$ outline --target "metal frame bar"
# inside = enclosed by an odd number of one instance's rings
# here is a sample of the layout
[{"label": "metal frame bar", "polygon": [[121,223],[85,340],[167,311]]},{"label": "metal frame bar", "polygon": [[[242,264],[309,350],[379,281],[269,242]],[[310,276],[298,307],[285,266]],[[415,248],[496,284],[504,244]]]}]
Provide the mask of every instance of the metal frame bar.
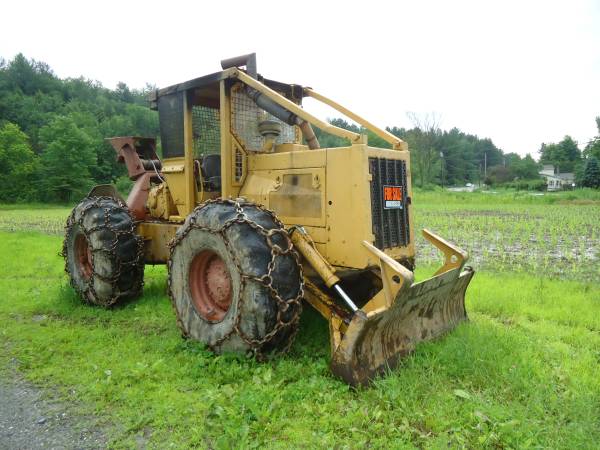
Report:
[{"label": "metal frame bar", "polygon": [[189,98],[190,93],[186,91],[183,95],[183,101],[184,115],[183,119],[184,135],[184,166],[185,188],[185,197],[186,207],[185,216],[192,212],[195,206],[196,200],[196,191],[194,175],[193,141],[192,116],[192,105]]},{"label": "metal frame bar", "polygon": [[445,260],[443,266],[434,275],[438,275],[457,268],[461,271],[468,258],[468,253],[460,248],[428,230],[423,228],[422,232],[423,236],[433,245],[437,248],[444,254]]},{"label": "metal frame bar", "polygon": [[329,106],[368,129],[387,142],[392,145],[393,149],[398,150],[408,150],[407,144],[402,140],[389,132],[376,126],[362,117],[356,114],[334,101],[318,93],[310,88],[304,88],[304,94]]}]

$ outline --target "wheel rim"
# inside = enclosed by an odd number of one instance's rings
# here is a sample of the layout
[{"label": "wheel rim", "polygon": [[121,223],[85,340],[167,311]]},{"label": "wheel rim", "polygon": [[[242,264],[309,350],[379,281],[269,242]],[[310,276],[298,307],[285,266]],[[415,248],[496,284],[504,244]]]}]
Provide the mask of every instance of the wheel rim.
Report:
[{"label": "wheel rim", "polygon": [[218,254],[210,250],[204,250],[197,254],[192,260],[189,273],[189,281],[192,299],[196,310],[200,315],[204,319],[211,322],[217,322],[222,321],[231,306],[232,298],[232,287],[231,278],[225,262]]},{"label": "wheel rim", "polygon": [[80,272],[85,279],[89,279],[91,276],[93,271],[92,260],[92,254],[87,238],[82,234],[77,234],[75,241],[75,258],[77,267]]}]

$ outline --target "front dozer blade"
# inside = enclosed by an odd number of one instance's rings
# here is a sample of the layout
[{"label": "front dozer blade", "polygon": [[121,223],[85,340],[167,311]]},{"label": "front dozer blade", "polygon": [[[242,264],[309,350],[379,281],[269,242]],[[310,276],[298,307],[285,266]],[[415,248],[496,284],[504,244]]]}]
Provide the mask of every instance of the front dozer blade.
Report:
[{"label": "front dozer blade", "polygon": [[471,268],[467,268],[459,274],[459,269],[455,269],[433,278],[413,285],[408,291],[400,291],[393,305],[388,309],[372,315],[355,314],[332,358],[331,371],[351,385],[365,385],[376,376],[397,365],[400,359],[413,351],[418,343],[433,339],[453,329],[462,321],[467,320],[465,305],[465,292],[474,272]]},{"label": "front dozer blade", "polygon": [[[453,329],[461,322],[467,320],[465,305],[465,292],[474,273],[472,268],[463,266],[467,254],[424,229],[427,238],[438,247],[448,245],[448,262],[454,254],[453,267],[444,266],[434,277],[418,283],[413,283],[413,274],[406,269],[395,266],[403,280],[402,286],[397,291],[390,305],[367,313],[361,311],[354,315],[333,353],[331,365],[332,372],[351,385],[367,385],[373,378],[389,369],[394,368],[402,358],[414,350],[418,343],[434,339]],[[373,251],[378,253],[382,259],[382,274],[385,279],[385,263],[391,265],[396,263],[370,246]],[[462,261],[456,260],[457,255]]]}]

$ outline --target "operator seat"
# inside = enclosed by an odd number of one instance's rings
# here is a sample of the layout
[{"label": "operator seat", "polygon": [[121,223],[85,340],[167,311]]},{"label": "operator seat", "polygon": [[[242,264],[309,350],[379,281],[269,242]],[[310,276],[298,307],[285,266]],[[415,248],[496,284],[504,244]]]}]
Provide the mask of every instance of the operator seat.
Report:
[{"label": "operator seat", "polygon": [[201,162],[202,179],[204,180],[204,189],[208,191],[221,191],[221,154],[207,154],[202,157]]}]

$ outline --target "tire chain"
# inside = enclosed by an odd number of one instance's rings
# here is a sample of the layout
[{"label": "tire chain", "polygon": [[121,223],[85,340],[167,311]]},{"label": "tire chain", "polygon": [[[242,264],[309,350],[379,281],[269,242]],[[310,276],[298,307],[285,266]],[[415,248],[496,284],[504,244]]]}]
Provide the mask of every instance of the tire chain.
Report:
[{"label": "tire chain", "polygon": [[[212,351],[235,333],[247,344],[251,347],[251,351],[258,360],[266,359],[268,355],[262,351],[262,346],[266,344],[281,330],[287,327],[292,327],[292,331],[285,346],[276,351],[283,354],[289,350],[298,331],[298,324],[302,310],[302,300],[304,296],[303,272],[299,256],[295,249],[283,224],[276,216],[274,212],[260,205],[240,199],[211,199],[196,207],[192,213],[196,213],[211,204],[225,204],[234,206],[237,213],[235,217],[228,220],[217,229],[199,225],[194,222],[195,217],[191,219],[189,224],[180,235],[176,235],[169,243],[170,257],[167,263],[169,273],[171,272],[173,251],[192,229],[197,229],[221,236],[241,276],[241,283],[236,317],[232,329],[212,345],[207,345]],[[254,339],[245,335],[240,326],[244,290],[249,280],[258,282],[267,289],[271,297],[277,301],[278,308],[277,315],[277,322],[274,328],[261,339]],[[267,273],[259,277],[244,273],[240,263],[233,250],[232,245],[226,235],[226,231],[235,224],[246,224],[261,234],[264,238],[271,251],[271,259],[267,266]],[[272,274],[277,255],[292,255],[299,271],[300,283],[298,293],[295,297],[288,299],[283,299],[273,284]],[[267,213],[279,228],[268,230],[248,217],[244,211],[244,206],[251,206]],[[171,277],[168,276],[168,290],[172,305],[176,315],[177,323],[185,338],[191,337],[185,330],[177,309],[171,286]],[[288,245],[285,249],[272,242],[272,237],[277,234],[283,235]],[[282,315],[287,312],[290,307],[295,308],[292,318],[287,322],[282,319]]]},{"label": "tire chain", "polygon": [[[143,264],[144,250],[144,241],[136,232],[137,223],[124,202],[112,197],[100,196],[98,197],[88,197],[81,201],[93,200],[81,210],[79,219],[75,221],[76,206],[72,211],[65,226],[65,235],[61,255],[65,260],[65,272],[69,275],[70,283],[86,302],[106,307],[111,307],[119,301],[119,290],[117,285],[122,273],[122,268]],[[110,277],[106,277],[96,272],[93,255],[91,263],[92,267],[92,274],[87,281],[87,285],[83,291],[79,290],[69,269],[67,258],[67,244],[72,236],[73,226],[77,222],[88,243],[91,247],[90,234],[98,230],[107,229],[113,233],[115,237],[110,247],[90,248],[92,255],[96,252],[104,252],[109,254],[112,260],[118,263],[118,270]],[[130,234],[135,237],[137,245],[135,258],[128,262],[122,262],[116,251],[120,235]],[[124,209],[131,219],[131,226],[124,230],[116,230],[110,222],[111,212],[117,210],[117,207]],[[104,211],[104,224],[95,226],[88,229],[83,225],[85,213],[94,207]],[[93,285],[95,277],[110,284],[113,294],[107,302],[99,299]],[[144,284],[143,276],[138,286],[133,288],[139,293],[142,289]],[[117,203],[117,206],[100,203],[106,200]],[[97,300],[94,302],[90,300],[90,296]]]}]

